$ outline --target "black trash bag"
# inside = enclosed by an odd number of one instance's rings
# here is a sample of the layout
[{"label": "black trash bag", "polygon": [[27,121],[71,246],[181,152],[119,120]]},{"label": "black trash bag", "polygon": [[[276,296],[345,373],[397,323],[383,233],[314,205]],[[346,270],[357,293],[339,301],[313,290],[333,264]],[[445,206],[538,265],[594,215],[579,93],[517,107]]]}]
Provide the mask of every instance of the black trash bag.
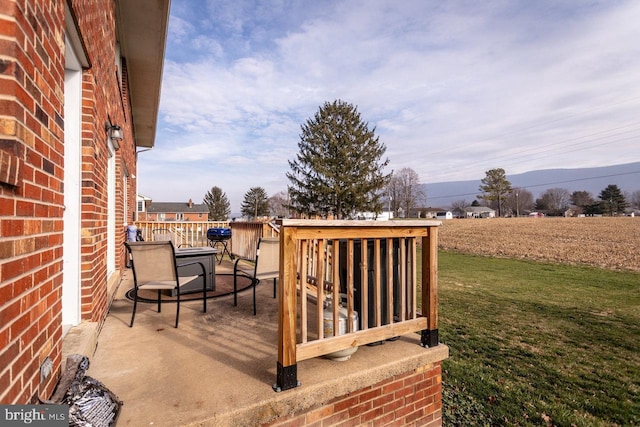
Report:
[{"label": "black trash bag", "polygon": [[89,376],[82,374],[88,369],[89,361],[85,356],[81,363],[81,369],[77,372],[83,375],[78,375],[66,392],[62,403],[69,405],[69,426],[78,427],[110,427],[115,425],[123,402],[101,382]]}]

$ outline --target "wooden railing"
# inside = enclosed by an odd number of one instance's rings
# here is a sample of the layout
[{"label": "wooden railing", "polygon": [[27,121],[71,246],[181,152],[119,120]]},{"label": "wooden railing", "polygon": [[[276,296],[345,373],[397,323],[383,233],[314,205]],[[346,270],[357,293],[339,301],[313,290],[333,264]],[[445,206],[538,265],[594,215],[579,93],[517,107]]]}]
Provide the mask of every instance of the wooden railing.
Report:
[{"label": "wooden railing", "polygon": [[[437,308],[437,228],[441,221],[335,221],[313,220],[280,220],[280,277],[278,297],[279,313],[277,379],[274,387],[277,391],[297,387],[297,362],[322,355],[329,355],[352,348],[414,332],[421,331],[421,345],[430,347],[438,345]],[[418,296],[417,264],[422,263],[421,292]],[[422,245],[422,259],[417,259],[417,245]],[[328,303],[343,300],[343,305]],[[420,300],[421,312],[417,311]]]},{"label": "wooden railing", "polygon": [[278,231],[271,223],[265,222],[233,222],[229,224],[232,231],[231,236],[231,253],[237,257],[248,260],[255,260],[258,241],[261,237],[278,237]]},{"label": "wooden railing", "polygon": [[229,228],[229,222],[225,221],[220,222],[212,221],[136,221],[134,224],[141,233],[142,237],[145,241],[151,241],[161,239],[165,239],[162,235],[167,234],[176,246],[201,247],[208,246],[207,231],[210,228]]},{"label": "wooden railing", "polygon": [[207,232],[208,228],[232,228],[232,236],[229,250],[247,259],[255,259],[255,251],[259,237],[278,237],[278,229],[271,222],[249,222],[239,221],[235,222],[221,221],[208,221],[204,222],[196,221],[136,221],[134,224],[140,232],[142,237],[145,241],[164,240],[171,239],[176,246],[199,247],[208,246]]}]

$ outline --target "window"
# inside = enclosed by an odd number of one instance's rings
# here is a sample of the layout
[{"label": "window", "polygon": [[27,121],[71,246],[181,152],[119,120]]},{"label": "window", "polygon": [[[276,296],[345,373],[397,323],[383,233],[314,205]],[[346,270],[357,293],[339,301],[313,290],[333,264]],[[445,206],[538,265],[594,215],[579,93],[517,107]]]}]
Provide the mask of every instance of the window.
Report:
[{"label": "window", "polygon": [[[128,221],[129,210],[128,199],[128,187],[127,183],[128,173],[125,173],[122,180],[123,184],[122,183],[123,189],[123,195],[124,201],[123,206],[124,214],[123,216],[124,226],[128,225],[127,221]],[[131,219],[135,220],[135,214]]]},{"label": "window", "polygon": [[182,213],[178,213],[176,214],[176,218],[179,222],[180,221],[184,220],[184,214]]},{"label": "window", "polygon": [[144,212],[144,201],[138,201],[137,204],[137,211],[140,212]]},{"label": "window", "polygon": [[120,44],[116,42],[115,51],[115,61],[117,69],[117,76],[120,87],[121,89],[122,87],[122,58],[120,54],[121,53]]}]

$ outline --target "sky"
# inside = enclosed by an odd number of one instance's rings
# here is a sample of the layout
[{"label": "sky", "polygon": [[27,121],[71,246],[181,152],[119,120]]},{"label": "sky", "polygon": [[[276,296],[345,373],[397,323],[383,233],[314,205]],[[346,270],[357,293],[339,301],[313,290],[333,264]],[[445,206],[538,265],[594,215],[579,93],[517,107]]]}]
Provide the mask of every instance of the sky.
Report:
[{"label": "sky", "polygon": [[418,0],[316,1],[172,0],[155,148],[138,155],[138,192],[156,201],[200,203],[212,186],[220,187],[230,200],[232,212],[239,212],[244,195],[251,187],[263,187],[269,196],[287,190],[289,163],[298,154],[301,126],[325,103],[339,99],[353,105],[386,147],[387,172],[411,167],[425,184],[483,178],[488,169],[503,168],[508,175],[543,169],[595,167],[640,162],[640,1],[594,1],[452,1]]}]

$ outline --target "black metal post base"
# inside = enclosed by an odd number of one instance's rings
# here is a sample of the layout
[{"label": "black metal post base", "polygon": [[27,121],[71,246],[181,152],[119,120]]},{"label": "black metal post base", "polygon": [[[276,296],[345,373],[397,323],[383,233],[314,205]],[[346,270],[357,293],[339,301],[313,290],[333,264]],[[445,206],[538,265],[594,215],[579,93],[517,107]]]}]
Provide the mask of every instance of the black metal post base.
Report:
[{"label": "black metal post base", "polygon": [[438,329],[432,330],[421,330],[421,345],[424,347],[434,347],[439,345]]},{"label": "black metal post base", "polygon": [[273,387],[274,391],[278,392],[294,388],[300,385],[299,381],[297,379],[297,364],[289,366],[283,366],[277,361],[277,374],[276,383]]}]

